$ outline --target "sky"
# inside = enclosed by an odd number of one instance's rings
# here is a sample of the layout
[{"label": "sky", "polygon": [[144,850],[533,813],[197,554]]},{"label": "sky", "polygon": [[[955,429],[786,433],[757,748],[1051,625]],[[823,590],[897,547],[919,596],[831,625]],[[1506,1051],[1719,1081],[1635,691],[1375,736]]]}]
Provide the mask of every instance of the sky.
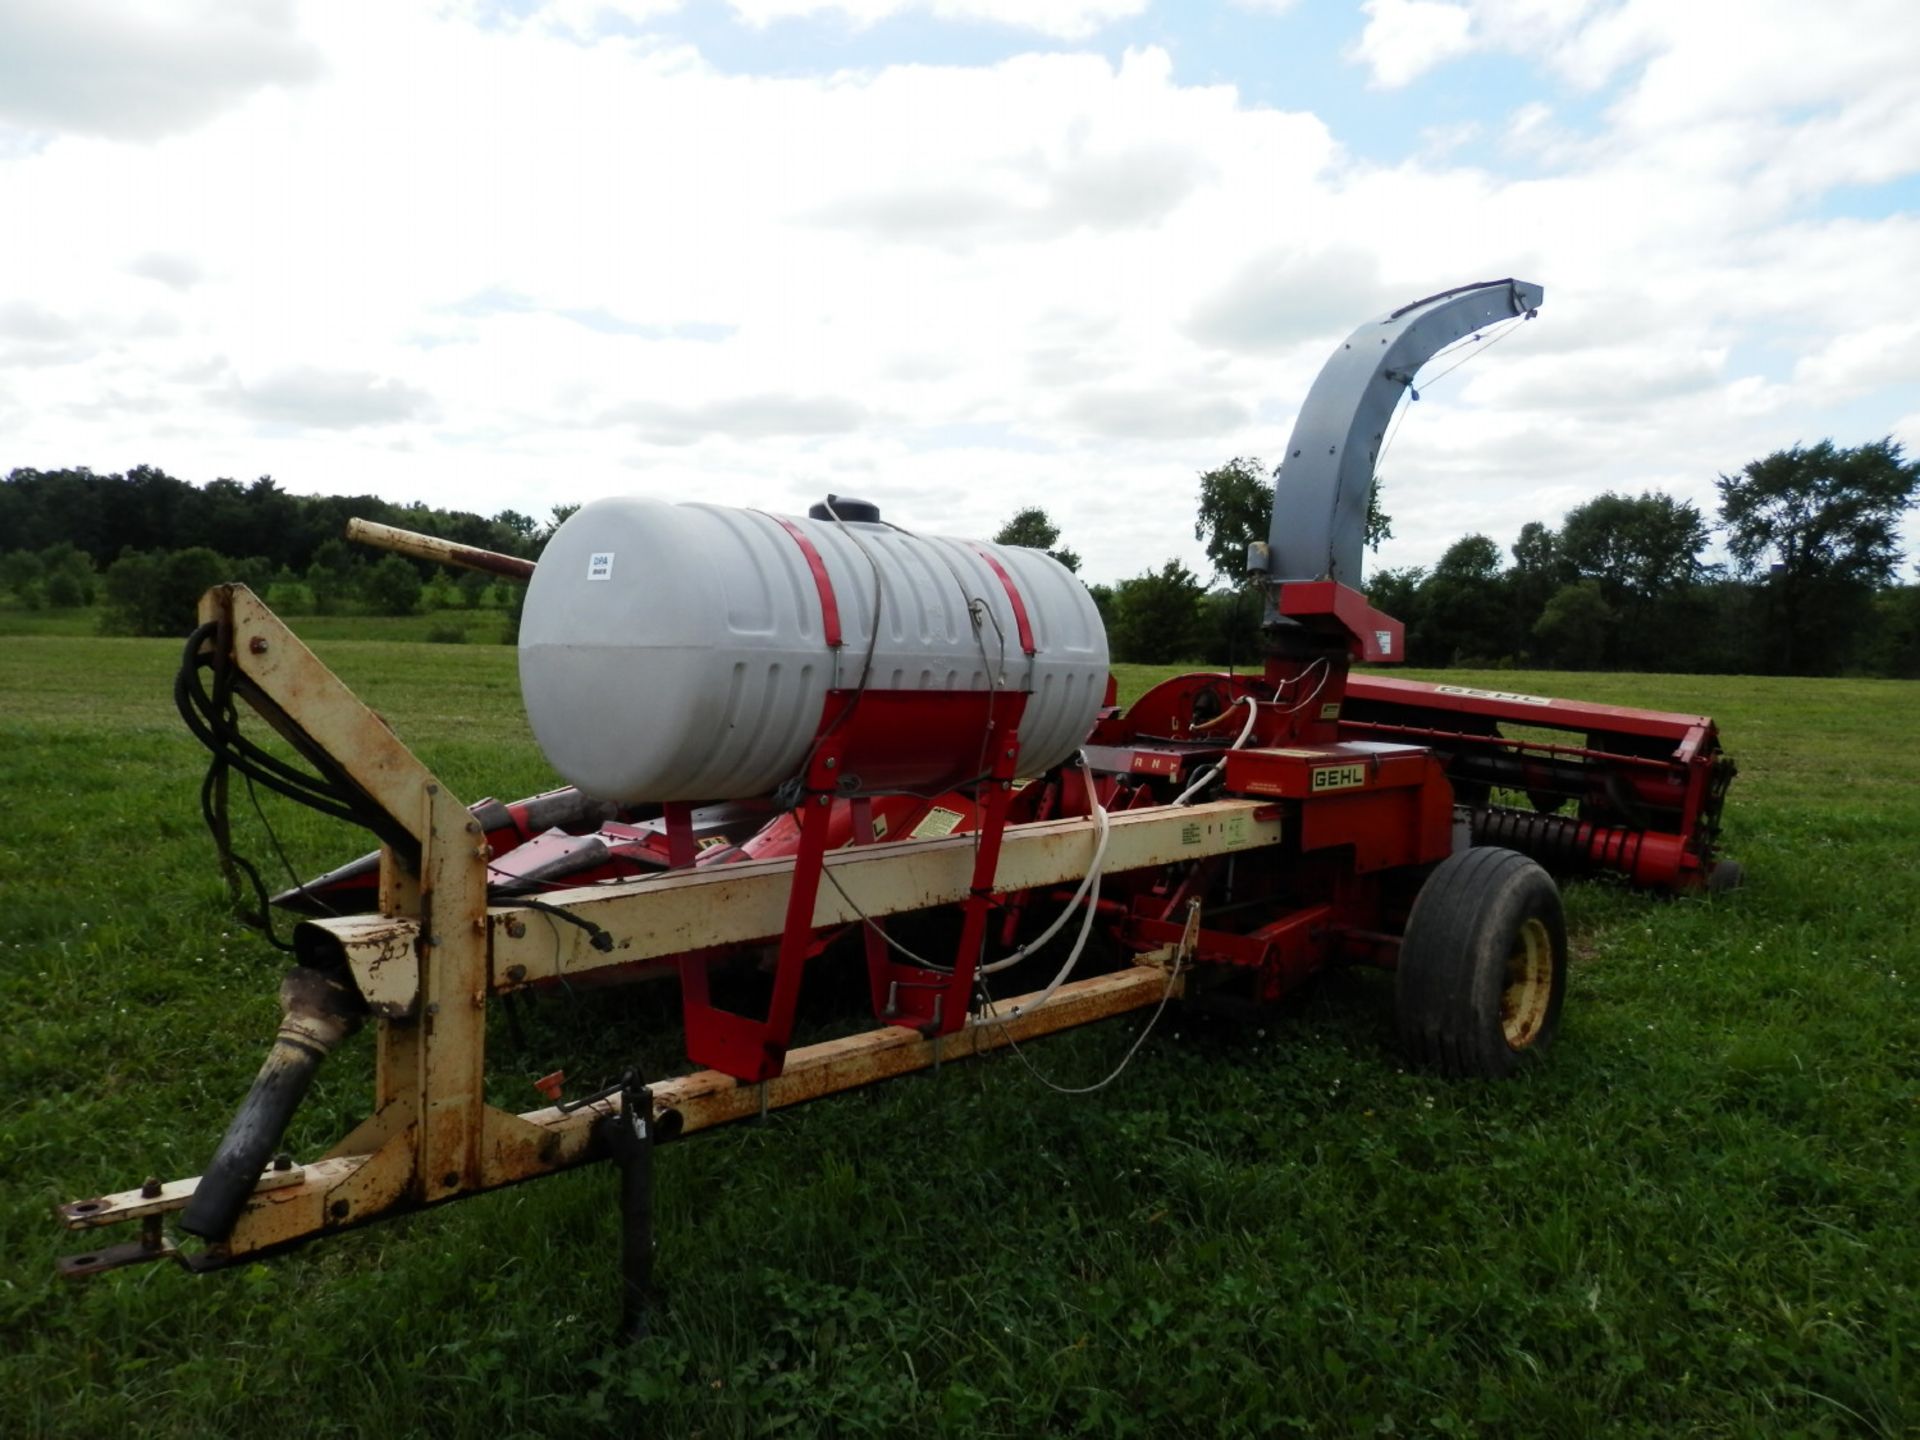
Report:
[{"label": "sky", "polygon": [[797,512],[827,492],[865,497],[909,530],[986,537],[1022,506],[1043,505],[1097,582],[1179,561],[1207,570],[1193,527],[1197,475],[1239,455],[1277,461],[1318,366],[1352,329],[1406,301],[1469,281],[1514,275],[1546,287],[1537,318],[1428,367],[1379,467],[1394,534],[1369,565],[1427,565],[1468,530],[1500,542],[1605,491],[1664,490],[1714,513],[1716,476],[1785,445],[1894,439],[1920,453],[1920,5],[1907,0],[1266,0],[7,0],[0,8],[0,469],[154,465],[191,481],[271,475],[285,488],[546,517],[551,507],[624,492]]}]

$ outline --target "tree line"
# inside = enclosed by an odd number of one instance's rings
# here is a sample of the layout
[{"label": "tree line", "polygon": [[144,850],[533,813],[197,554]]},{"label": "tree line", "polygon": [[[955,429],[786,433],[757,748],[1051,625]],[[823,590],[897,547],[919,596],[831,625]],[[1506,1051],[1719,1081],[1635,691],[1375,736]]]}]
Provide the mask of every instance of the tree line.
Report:
[{"label": "tree line", "polygon": [[509,509],[490,516],[417,504],[400,505],[374,496],[304,496],[289,494],[267,475],[246,484],[224,477],[199,487],[148,465],[117,474],[97,474],[84,467],[59,470],[14,469],[0,483],[0,601],[33,608],[105,605],[108,628],[139,634],[182,633],[199,595],[212,584],[239,580],[293,613],[410,614],[421,608],[477,607],[504,599],[491,578],[470,572],[453,574],[395,555],[375,556],[342,538],[348,518],[358,517],[532,559],[547,535],[574,506],[557,506],[546,523]]},{"label": "tree line", "polygon": [[[1773,453],[1719,478],[1716,517],[1663,492],[1606,493],[1570,510],[1557,527],[1533,520],[1504,548],[1487,534],[1463,535],[1433,566],[1378,570],[1365,585],[1372,604],[1406,623],[1408,660],[1422,664],[1920,677],[1920,586],[1900,578],[1899,526],[1920,492],[1920,469],[1890,437],[1848,449],[1828,441]],[[546,522],[506,509],[492,516],[361,496],[294,496],[264,476],[248,484],[221,478],[200,487],[145,465],[120,474],[16,469],[0,481],[0,603],[58,608],[105,603],[109,627],[133,633],[179,634],[200,592],[221,580],[242,580],[290,613],[412,613],[419,609],[513,603],[486,575],[446,572],[396,555],[376,557],[340,538],[353,515],[531,559],[573,505],[555,506]],[[1114,584],[1089,584],[1117,660],[1141,663],[1254,663],[1260,654],[1261,594],[1244,576],[1245,546],[1268,535],[1274,481],[1258,458],[1240,457],[1199,475],[1195,529],[1214,573],[1205,580],[1176,559]],[[1046,550],[1077,573],[1081,561],[1042,508],[1023,508],[994,538]],[[1392,531],[1376,495],[1369,500],[1368,543],[1375,546]],[[1716,533],[1728,559],[1706,559]]]},{"label": "tree line", "polygon": [[[1506,548],[1481,532],[1459,538],[1433,566],[1378,570],[1365,583],[1371,604],[1407,625],[1406,658],[1414,664],[1817,675],[1851,673],[1920,678],[1920,586],[1900,579],[1899,526],[1920,491],[1920,466],[1889,438],[1846,449],[1827,441],[1776,452],[1719,477],[1717,515],[1711,520],[1691,503],[1657,491],[1603,494],[1569,511],[1558,526],[1529,521]],[[1114,586],[1090,586],[1106,618],[1114,658],[1144,663],[1248,658],[1258,653],[1259,596],[1243,577],[1246,545],[1268,537],[1273,480],[1258,458],[1242,457],[1200,475],[1195,531],[1214,570],[1212,588],[1174,559]],[[1392,531],[1374,496],[1367,535],[1372,546]],[[1706,558],[1717,533],[1728,560]]]}]

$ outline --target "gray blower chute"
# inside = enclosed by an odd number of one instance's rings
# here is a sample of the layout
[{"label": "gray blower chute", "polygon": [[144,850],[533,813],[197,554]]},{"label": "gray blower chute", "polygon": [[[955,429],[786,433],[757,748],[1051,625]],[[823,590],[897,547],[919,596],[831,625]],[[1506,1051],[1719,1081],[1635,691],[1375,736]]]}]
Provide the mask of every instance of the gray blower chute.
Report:
[{"label": "gray blower chute", "polygon": [[[1357,328],[1321,369],[1302,406],[1277,476],[1267,560],[1273,583],[1329,579],[1358,590],[1366,519],[1375,466],[1391,416],[1422,365],[1447,346],[1492,324],[1533,314],[1545,297],[1541,286],[1509,278],[1460,287],[1412,303]],[[1285,624],[1269,602],[1267,624]]]}]

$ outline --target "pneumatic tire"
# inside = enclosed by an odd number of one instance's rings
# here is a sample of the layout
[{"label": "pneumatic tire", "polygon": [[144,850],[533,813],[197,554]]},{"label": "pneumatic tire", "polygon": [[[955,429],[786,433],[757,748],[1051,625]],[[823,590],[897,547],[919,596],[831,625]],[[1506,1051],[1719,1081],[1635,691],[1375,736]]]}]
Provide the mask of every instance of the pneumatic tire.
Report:
[{"label": "pneumatic tire", "polygon": [[1450,1076],[1504,1078],[1553,1041],[1566,989],[1567,947],[1564,915],[1557,885],[1539,865],[1517,852],[1487,846],[1454,854],[1434,869],[1416,896],[1400,949],[1396,987],[1396,1017],[1401,1044],[1412,1062]]}]

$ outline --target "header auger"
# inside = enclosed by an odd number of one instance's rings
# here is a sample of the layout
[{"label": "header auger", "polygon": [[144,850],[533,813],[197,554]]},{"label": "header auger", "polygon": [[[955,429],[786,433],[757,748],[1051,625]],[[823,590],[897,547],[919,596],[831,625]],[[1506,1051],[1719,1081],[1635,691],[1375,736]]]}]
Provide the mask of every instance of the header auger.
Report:
[{"label": "header auger", "polygon": [[[1714,878],[1718,812],[1732,773],[1710,720],[1351,675],[1351,662],[1401,659],[1401,626],[1356,590],[1365,500],[1388,416],[1435,350],[1542,303],[1539,287],[1502,280],[1429,298],[1356,330],[1310,391],[1279,477],[1272,542],[1253,548],[1267,583],[1269,654],[1260,674],[1183,674],[1117,706],[1100,619],[1079,582],[1041,552],[912,534],[863,503],[832,496],[804,517],[640,500],[595,501],[564,522],[530,575],[520,646],[523,692],[537,740],[569,786],[516,803],[465,803],[243,586],[209,591],[178,682],[182,714],[215,756],[202,799],[225,857],[225,779],[233,770],[373,833],[379,851],[274,898],[299,916],[280,1029],[258,1078],[202,1176],[65,1205],[76,1230],[140,1220],[143,1238],[66,1262],[75,1275],[166,1256],[203,1270],[606,1157],[620,1166],[630,1325],[648,1291],[653,1147],[740,1119],[1175,999],[1275,1002],[1325,967],[1362,963],[1397,970],[1398,1027],[1411,1057],[1448,1075],[1503,1076],[1551,1043],[1566,990],[1566,932],[1551,869],[1613,870],[1639,885],[1686,891]],[[518,993],[644,976],[676,981],[687,1054],[701,1070],[512,1113],[485,1097],[488,1006]],[[370,1117],[318,1157],[280,1154],[287,1121],[326,1054],[362,1042],[378,1054]],[[875,1028],[826,1043],[794,1045],[796,1004],[809,970],[845,965],[862,974]],[[500,574],[527,563],[355,525],[358,539]],[[299,762],[276,758],[243,734],[243,706],[289,742]]]}]

